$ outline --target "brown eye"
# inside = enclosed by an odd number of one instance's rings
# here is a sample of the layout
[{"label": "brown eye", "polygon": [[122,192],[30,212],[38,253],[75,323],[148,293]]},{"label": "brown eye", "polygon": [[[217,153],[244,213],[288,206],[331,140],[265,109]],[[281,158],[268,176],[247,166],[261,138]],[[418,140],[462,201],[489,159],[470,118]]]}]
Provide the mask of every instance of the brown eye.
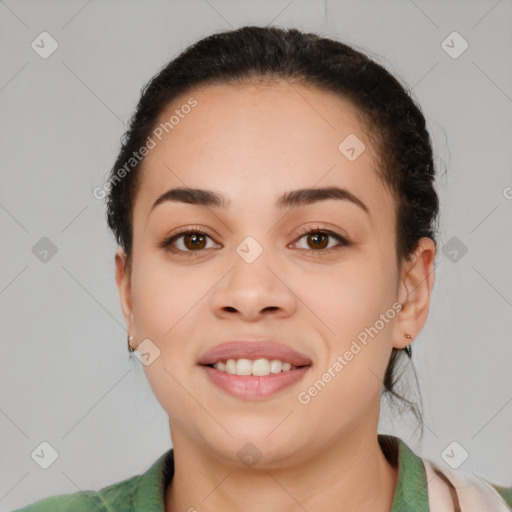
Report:
[{"label": "brown eye", "polygon": [[203,234],[195,233],[190,233],[183,236],[183,243],[186,248],[191,250],[198,249],[203,249],[206,244],[205,242],[206,238]]},{"label": "brown eye", "polygon": [[199,229],[189,229],[188,231],[184,231],[170,236],[159,244],[160,247],[180,255],[186,255],[188,256],[195,252],[199,252],[203,250],[207,249],[208,239],[212,240],[210,236],[205,232]]},{"label": "brown eye", "polygon": [[[299,247],[299,249],[305,250],[316,256],[320,256],[343,248],[344,247],[352,245],[346,238],[333,231],[319,228],[310,228],[303,232],[298,240],[298,244],[304,238],[306,247]],[[338,241],[337,246],[336,244],[329,246],[329,238]]]},{"label": "brown eye", "polygon": [[328,242],[329,236],[323,233],[317,232],[307,235],[308,244],[311,240],[312,244],[309,246],[316,249],[324,249],[328,246]]}]

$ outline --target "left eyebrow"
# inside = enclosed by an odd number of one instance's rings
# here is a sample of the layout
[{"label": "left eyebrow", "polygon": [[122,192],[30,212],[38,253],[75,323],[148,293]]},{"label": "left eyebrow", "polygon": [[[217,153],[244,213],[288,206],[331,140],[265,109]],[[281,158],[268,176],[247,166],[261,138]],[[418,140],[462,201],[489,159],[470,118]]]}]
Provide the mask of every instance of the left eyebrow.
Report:
[{"label": "left eyebrow", "polygon": [[[279,208],[305,206],[320,201],[332,199],[349,201],[358,206],[369,215],[369,210],[365,203],[352,193],[346,189],[335,186],[320,188],[306,188],[290,191],[283,194],[277,199],[276,206]],[[182,187],[171,189],[159,196],[152,206],[150,212],[154,210],[157,206],[165,202],[179,202],[203,206],[221,208],[225,208],[230,205],[230,201],[217,192],[209,190],[195,188]]]},{"label": "left eyebrow", "polygon": [[287,192],[280,196],[277,202],[277,206],[281,208],[288,207],[299,207],[311,204],[319,201],[331,199],[342,200],[347,200],[358,206],[362,209],[369,215],[369,210],[365,203],[352,193],[346,189],[335,186],[319,188],[305,188]]}]

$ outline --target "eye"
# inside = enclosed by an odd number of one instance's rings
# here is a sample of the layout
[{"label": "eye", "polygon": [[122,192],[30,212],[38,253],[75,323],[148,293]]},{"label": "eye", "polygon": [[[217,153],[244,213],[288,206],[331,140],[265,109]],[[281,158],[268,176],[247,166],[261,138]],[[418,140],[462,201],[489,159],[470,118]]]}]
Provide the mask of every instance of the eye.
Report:
[{"label": "eye", "polygon": [[[188,228],[171,235],[159,243],[159,247],[170,251],[178,255],[191,256],[194,252],[198,252],[213,247],[207,247],[207,239],[213,240],[208,233],[200,228]],[[304,229],[300,234],[299,241],[306,237],[311,237],[306,239],[307,248],[299,248],[306,251],[313,247],[314,251],[308,250],[318,256],[338,250],[343,247],[351,245],[351,243],[344,237],[336,232],[318,227]],[[329,238],[333,239],[339,242],[338,246],[329,246]],[[311,240],[312,245],[308,245]]]},{"label": "eye", "polygon": [[173,234],[162,241],[159,245],[160,248],[164,248],[178,254],[190,256],[192,252],[197,252],[206,249],[207,239],[213,240],[206,232],[199,228],[189,229],[187,229]]},{"label": "eye", "polygon": [[[336,232],[318,227],[311,228],[308,228],[302,231],[299,241],[304,238],[306,238],[306,243],[308,247],[300,249],[307,250],[312,247],[314,250],[308,252],[319,253],[321,254],[315,254],[315,256],[331,252],[333,250],[337,250],[345,246],[349,246],[350,242],[344,237]],[[329,246],[328,238],[336,239],[340,244],[337,246]]]}]

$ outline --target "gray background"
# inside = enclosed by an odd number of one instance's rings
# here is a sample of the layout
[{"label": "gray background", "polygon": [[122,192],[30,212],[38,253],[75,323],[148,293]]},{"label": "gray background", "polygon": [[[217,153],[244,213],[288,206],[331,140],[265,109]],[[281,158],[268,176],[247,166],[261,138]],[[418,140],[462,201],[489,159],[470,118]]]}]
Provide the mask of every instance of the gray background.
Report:
[{"label": "gray background", "polygon": [[[106,226],[104,203],[91,195],[94,187],[102,185],[117,153],[120,138],[139,98],[140,88],[166,62],[192,42],[211,33],[247,24],[293,26],[357,44],[411,87],[426,116],[441,174],[437,182],[441,201],[441,234],[430,317],[413,347],[413,360],[419,377],[424,406],[425,434],[422,443],[413,434],[415,424],[409,414],[399,419],[384,407],[380,431],[401,436],[417,453],[444,465],[443,450],[455,440],[470,454],[459,469],[474,472],[497,483],[512,485],[512,342],[512,149],[512,1],[374,1],[268,0],[255,2],[219,0],[157,1],[0,1],[0,87],[1,149],[0,224],[2,244],[0,274],[0,511],[10,510],[50,495],[99,488],[142,472],[170,446],[167,417],[152,394],[138,358],[130,361],[126,348],[125,330],[115,285],[113,258],[116,246]],[[40,468],[30,455],[43,440],[51,444],[60,456],[47,470]],[[48,31],[60,46],[44,60],[30,46],[42,31]],[[448,55],[441,43],[456,30],[470,45],[457,59]],[[42,262],[31,249],[45,236],[58,248],[56,254]],[[460,40],[449,44],[460,49]]]}]

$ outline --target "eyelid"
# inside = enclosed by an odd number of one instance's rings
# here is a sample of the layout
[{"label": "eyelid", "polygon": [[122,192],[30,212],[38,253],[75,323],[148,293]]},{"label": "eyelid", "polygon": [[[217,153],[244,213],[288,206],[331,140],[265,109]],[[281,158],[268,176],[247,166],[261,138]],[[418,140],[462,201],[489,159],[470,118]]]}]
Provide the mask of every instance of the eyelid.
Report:
[{"label": "eyelid", "polygon": [[313,225],[309,225],[300,229],[299,234],[299,238],[307,234],[315,232],[322,232],[331,236],[340,238],[349,243],[348,237],[343,235],[335,230],[328,228],[318,224]]}]

